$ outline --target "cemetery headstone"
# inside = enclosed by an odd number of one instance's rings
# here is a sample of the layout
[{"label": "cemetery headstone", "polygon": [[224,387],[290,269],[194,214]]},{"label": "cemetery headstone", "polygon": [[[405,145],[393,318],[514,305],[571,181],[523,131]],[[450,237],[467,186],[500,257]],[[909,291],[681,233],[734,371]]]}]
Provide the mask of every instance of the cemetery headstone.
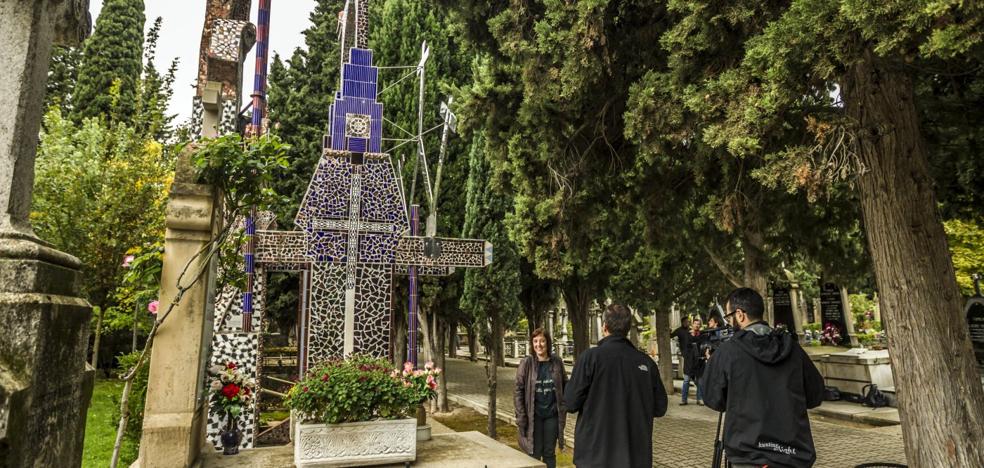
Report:
[{"label": "cemetery headstone", "polygon": [[50,53],[53,43],[76,45],[89,31],[88,0],[4,0],[0,5],[0,104],[5,111],[0,117],[0,466],[60,467],[81,465],[86,412],[91,394],[94,373],[85,362],[91,307],[79,294],[80,263],[76,258],[55,249],[35,236],[29,219],[34,181],[34,167]]},{"label": "cemetery headstone", "polygon": [[828,324],[832,325],[838,329],[841,337],[840,344],[849,343],[849,336],[842,294],[839,287],[833,283],[822,283],[820,290],[820,304],[821,308],[820,315],[822,329],[827,327]]},{"label": "cemetery headstone", "polygon": [[782,324],[791,329],[795,328],[795,323],[793,315],[793,307],[790,289],[784,286],[774,286],[772,292],[774,316],[774,325]]},{"label": "cemetery headstone", "polygon": [[965,310],[965,315],[974,352],[978,365],[984,370],[984,297],[977,296],[968,300]]}]

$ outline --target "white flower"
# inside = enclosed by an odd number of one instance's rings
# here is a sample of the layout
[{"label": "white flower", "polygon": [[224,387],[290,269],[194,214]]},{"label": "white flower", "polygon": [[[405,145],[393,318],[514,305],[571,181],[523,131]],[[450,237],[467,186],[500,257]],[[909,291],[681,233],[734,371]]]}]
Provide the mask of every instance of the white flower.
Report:
[{"label": "white flower", "polygon": [[222,383],[218,380],[212,380],[210,387],[212,391],[219,391],[223,387]]}]

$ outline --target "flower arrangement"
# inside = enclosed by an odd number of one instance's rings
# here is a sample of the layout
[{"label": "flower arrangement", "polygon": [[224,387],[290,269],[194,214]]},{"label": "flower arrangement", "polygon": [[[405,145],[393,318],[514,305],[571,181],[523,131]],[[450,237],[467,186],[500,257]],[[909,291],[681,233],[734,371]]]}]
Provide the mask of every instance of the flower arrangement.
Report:
[{"label": "flower arrangement", "polygon": [[232,361],[223,366],[219,365],[212,366],[209,370],[211,378],[209,385],[211,404],[220,408],[226,413],[228,418],[227,423],[228,427],[235,427],[234,422],[242,412],[244,407],[255,397],[255,382],[251,379],[246,378],[241,369]]},{"label": "flower arrangement", "polygon": [[354,356],[346,360],[330,360],[310,369],[304,379],[295,384],[287,394],[284,405],[299,414],[302,421],[332,424],[367,421],[379,419],[398,419],[412,417],[421,403],[436,396],[437,378],[442,371],[429,363],[422,369],[413,369],[412,364],[406,363],[403,369],[394,369],[387,360],[361,356]]},{"label": "flower arrangement", "polygon": [[824,328],[820,335],[820,343],[828,345],[840,345],[842,338],[838,327],[831,323],[826,323]]}]

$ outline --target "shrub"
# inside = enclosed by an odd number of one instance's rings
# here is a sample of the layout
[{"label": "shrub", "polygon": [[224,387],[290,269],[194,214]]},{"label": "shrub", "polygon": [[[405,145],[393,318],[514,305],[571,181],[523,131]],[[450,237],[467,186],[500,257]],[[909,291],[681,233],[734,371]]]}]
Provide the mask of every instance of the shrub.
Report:
[{"label": "shrub", "polygon": [[288,408],[298,413],[303,421],[315,421],[330,424],[365,421],[377,419],[398,419],[412,416],[420,404],[436,395],[436,377],[442,371],[428,365],[422,370],[414,370],[408,362],[402,371],[393,369],[389,361],[362,356],[355,356],[347,360],[331,360],[310,369],[304,379],[300,381],[288,392],[285,404]]}]

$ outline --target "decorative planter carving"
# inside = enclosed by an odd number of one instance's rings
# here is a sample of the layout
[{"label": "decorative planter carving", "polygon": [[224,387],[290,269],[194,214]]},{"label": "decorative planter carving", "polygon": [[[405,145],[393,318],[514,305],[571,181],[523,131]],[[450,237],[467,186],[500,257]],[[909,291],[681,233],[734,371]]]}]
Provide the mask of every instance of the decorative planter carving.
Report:
[{"label": "decorative planter carving", "polygon": [[300,467],[362,466],[397,463],[414,461],[416,457],[417,427],[417,419],[399,419],[336,424],[296,424],[294,433],[295,455],[295,466]]}]

